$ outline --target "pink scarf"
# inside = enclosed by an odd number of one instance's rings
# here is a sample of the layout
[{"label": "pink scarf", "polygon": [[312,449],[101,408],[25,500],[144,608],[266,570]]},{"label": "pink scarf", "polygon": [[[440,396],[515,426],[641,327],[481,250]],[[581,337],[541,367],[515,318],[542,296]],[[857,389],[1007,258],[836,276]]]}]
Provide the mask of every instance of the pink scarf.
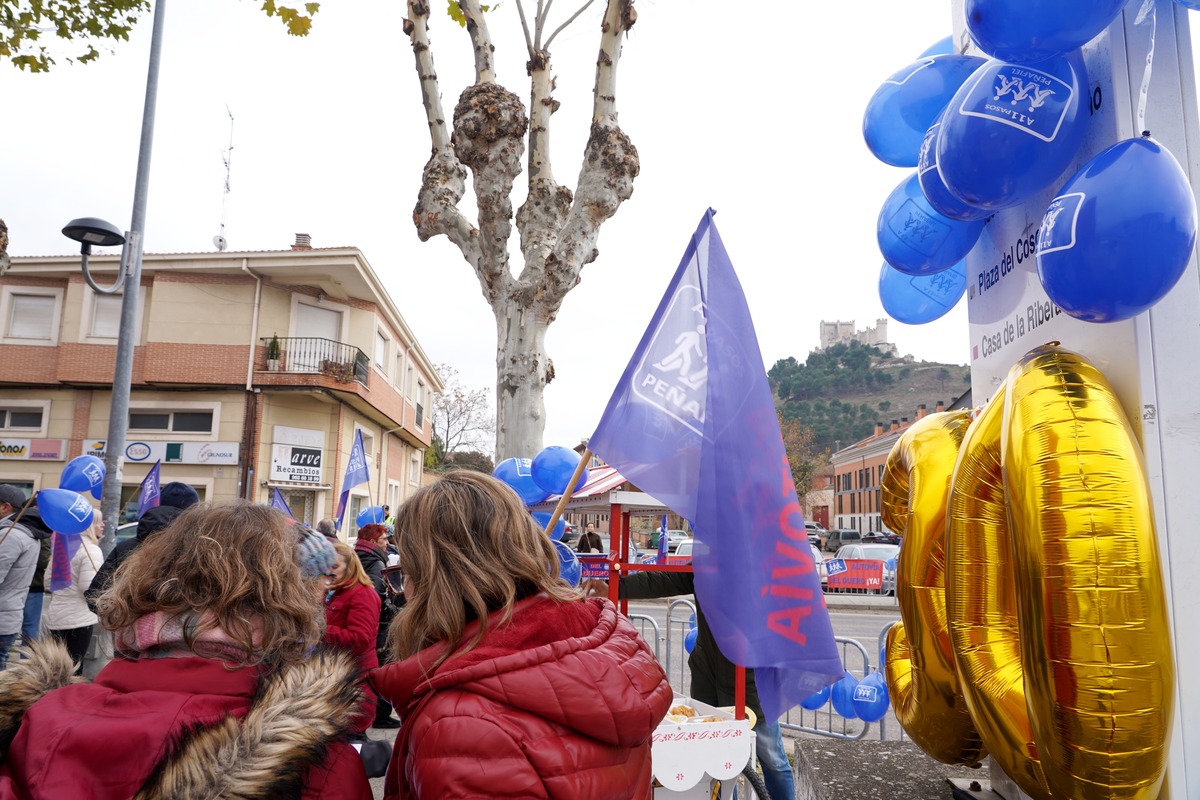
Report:
[{"label": "pink scarf", "polygon": [[[208,612],[170,616],[163,612],[155,612],[141,617],[132,625],[114,633],[114,650],[126,659],[200,657],[236,663],[252,660],[242,644],[233,639],[224,629],[214,626],[196,636],[191,648],[185,641],[185,633],[197,629],[201,622],[210,623],[213,617]],[[260,638],[260,632],[255,624],[254,638],[256,645]]]}]

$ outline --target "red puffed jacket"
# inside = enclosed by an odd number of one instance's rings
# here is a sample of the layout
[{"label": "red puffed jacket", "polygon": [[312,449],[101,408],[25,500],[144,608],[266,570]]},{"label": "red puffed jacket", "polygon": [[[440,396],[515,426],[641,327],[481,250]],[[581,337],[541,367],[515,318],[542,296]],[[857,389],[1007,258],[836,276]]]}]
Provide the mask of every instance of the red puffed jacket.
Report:
[{"label": "red puffed jacket", "polygon": [[[328,644],[346,649],[355,655],[362,672],[379,666],[376,644],[379,625],[381,601],[373,587],[361,584],[353,584],[333,592],[327,601],[325,609],[326,629],[324,641]],[[354,724],[353,732],[360,733],[370,727],[376,713],[376,698],[374,693],[367,688],[360,713]]]},{"label": "red puffed jacket", "polygon": [[[395,704],[403,720],[385,782],[385,796],[390,800],[470,798],[559,798],[563,800],[616,800],[648,797],[651,780],[650,736],[671,705],[672,690],[660,665],[630,623],[605,599],[562,603],[540,595],[517,603],[510,623],[501,627],[493,614],[490,631],[477,648],[429,669],[442,648],[438,645],[403,661],[378,668],[368,676],[380,694]],[[469,641],[478,623],[467,627],[463,639]]]}]

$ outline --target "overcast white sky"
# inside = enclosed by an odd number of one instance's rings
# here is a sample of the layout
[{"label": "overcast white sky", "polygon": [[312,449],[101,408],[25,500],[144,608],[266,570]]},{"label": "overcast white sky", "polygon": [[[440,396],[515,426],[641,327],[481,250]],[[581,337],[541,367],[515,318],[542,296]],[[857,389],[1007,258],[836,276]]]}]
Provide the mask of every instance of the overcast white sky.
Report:
[{"label": "overcast white sky", "polygon": [[[547,388],[546,444],[572,445],[591,434],[704,210],[710,206],[750,302],[766,367],[789,354],[802,360],[817,343],[819,320],[854,320],[861,329],[884,315],[876,287],[881,260],[874,236],[877,212],[890,191],[910,172],[875,161],[860,136],[863,109],[879,83],[952,31],[951,0],[749,3],[714,0],[637,0],[638,21],[620,60],[617,100],[622,125],[639,149],[642,169],[632,197],[601,231],[598,260],[586,267],[547,337],[558,378]],[[400,0],[324,3],[309,38],[291,38],[251,0],[209,0],[166,5],[166,26],[145,243],[146,252],[207,251],[221,226],[225,151],[230,141],[229,107],[235,119],[226,230],[231,249],[287,249],[298,232],[310,233],[316,247],[358,246],[382,278],[431,360],[453,365],[468,388],[494,387],[495,323],[470,269],[444,237],[421,244],[410,221],[420,174],[430,147]],[[99,216],[129,228],[151,27],[148,15],[127,42],[87,67],[61,65],[47,77],[0,66],[5,125],[1,139],[0,215],[9,223],[12,255],[61,254],[76,250],[59,230],[72,217]],[[587,130],[602,1],[555,41],[553,56],[561,104],[552,134],[555,175],[559,183],[573,187]],[[969,358],[966,300],[942,320],[919,327],[889,321],[890,340],[919,359],[965,364]],[[430,31],[447,114],[473,75],[468,39],[435,2]],[[501,83],[527,99],[526,55],[513,0],[489,15]],[[561,0],[554,7],[559,22],[576,6]]]}]

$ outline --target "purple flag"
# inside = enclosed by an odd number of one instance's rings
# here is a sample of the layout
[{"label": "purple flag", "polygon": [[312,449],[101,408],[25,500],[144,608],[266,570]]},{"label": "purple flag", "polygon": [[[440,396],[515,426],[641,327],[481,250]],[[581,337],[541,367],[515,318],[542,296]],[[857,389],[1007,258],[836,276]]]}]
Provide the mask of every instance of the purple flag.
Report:
[{"label": "purple flag", "polygon": [[73,581],[71,562],[81,543],[81,537],[64,535],[57,532],[52,533],[51,569],[49,591],[54,592],[67,588]]},{"label": "purple flag", "polygon": [[340,530],[348,502],[350,491],[353,487],[369,481],[369,472],[362,439],[361,430],[356,430],[354,443],[352,447],[344,478],[343,485],[336,512],[336,527]]},{"label": "purple flag", "polygon": [[275,487],[273,491],[272,506],[283,513],[289,518],[294,520],[294,516],[285,498],[278,487]]},{"label": "purple flag", "polygon": [[139,519],[148,509],[160,505],[161,459],[155,463],[142,482],[139,494],[139,502],[138,515]]},{"label": "purple flag", "polygon": [[752,669],[766,717],[773,722],[801,701],[842,676],[842,667],[787,460],[773,401],[745,296],[715,227],[711,208],[704,216],[650,324],[610,400],[588,447],[632,482],[692,523],[697,543],[693,559],[696,595],[723,653],[733,662]]}]

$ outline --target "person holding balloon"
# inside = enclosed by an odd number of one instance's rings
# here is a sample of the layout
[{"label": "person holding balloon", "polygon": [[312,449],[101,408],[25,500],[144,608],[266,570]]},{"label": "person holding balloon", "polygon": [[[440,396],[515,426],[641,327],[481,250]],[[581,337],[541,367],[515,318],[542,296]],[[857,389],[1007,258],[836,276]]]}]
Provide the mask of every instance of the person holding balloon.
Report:
[{"label": "person holding balloon", "polygon": [[[98,617],[89,607],[85,595],[97,574],[98,567],[103,561],[103,554],[98,543],[105,525],[99,514],[93,516],[92,526],[79,535],[79,545],[70,559],[70,583],[65,587],[51,592],[43,614],[43,624],[50,635],[65,645],[76,667],[75,674],[82,675],[83,665]],[[55,565],[50,564],[45,568],[44,585],[51,586],[51,574]],[[65,542],[67,537],[57,537],[56,542]]]},{"label": "person holding balloon", "polygon": [[650,737],[672,703],[672,690],[660,665],[633,626],[605,599],[586,600],[560,577],[556,549],[527,511],[520,497],[499,479],[460,469],[417,491],[396,513],[396,533],[408,603],[389,633],[396,661],[370,672],[369,682],[400,709],[403,719],[385,781],[385,798],[524,797],[618,800],[649,797],[651,782]]}]

